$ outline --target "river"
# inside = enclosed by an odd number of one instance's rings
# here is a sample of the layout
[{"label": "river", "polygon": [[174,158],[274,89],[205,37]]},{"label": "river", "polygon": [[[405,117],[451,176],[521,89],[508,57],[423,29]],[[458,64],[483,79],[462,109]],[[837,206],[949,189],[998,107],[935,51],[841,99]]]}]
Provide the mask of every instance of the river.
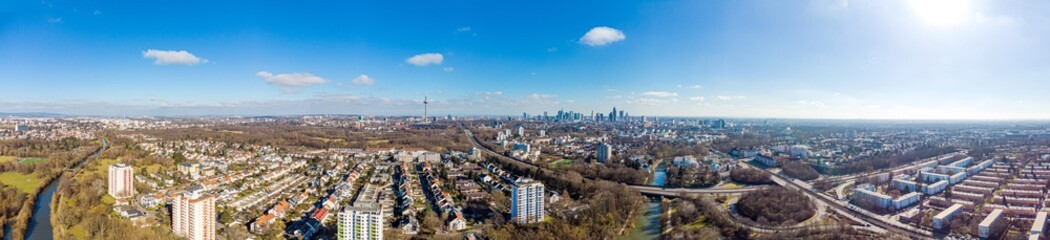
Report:
[{"label": "river", "polygon": [[50,221],[50,216],[51,212],[50,205],[55,192],[60,184],[61,179],[56,179],[49,184],[38,196],[32,214],[26,235],[25,234],[27,240],[37,240],[54,239],[53,235],[53,228]]},{"label": "river", "polygon": [[[660,198],[648,198],[649,202],[647,208],[646,214],[638,217],[635,221],[634,226],[630,231],[628,235],[622,237],[622,239],[659,239],[662,228],[660,218],[662,211],[660,203]],[[665,164],[660,162],[654,170],[653,178],[651,184],[655,186],[664,186],[666,178],[666,174],[667,168]]]},{"label": "river", "polygon": [[662,210],[660,202],[660,198],[648,198],[649,202],[646,209],[647,209],[646,213],[635,220],[634,226],[627,235],[620,238],[633,240],[640,239],[659,239],[662,229],[660,221]]},{"label": "river", "polygon": [[[38,194],[30,220],[29,226],[25,236],[27,240],[45,240],[54,239],[53,232],[53,227],[50,221],[51,207],[52,198],[58,187],[64,179],[60,177],[51,181],[43,191]],[[107,148],[108,144],[106,140],[102,138],[102,147],[91,156],[97,158],[101,152]],[[79,160],[71,169],[76,169],[91,157]],[[4,239],[11,239],[10,232],[10,228],[5,227],[5,234]]]},{"label": "river", "polygon": [[666,173],[667,169],[666,164],[660,161],[654,171],[654,175],[653,180],[651,184],[655,186],[661,186],[661,187],[665,185],[666,177]]}]

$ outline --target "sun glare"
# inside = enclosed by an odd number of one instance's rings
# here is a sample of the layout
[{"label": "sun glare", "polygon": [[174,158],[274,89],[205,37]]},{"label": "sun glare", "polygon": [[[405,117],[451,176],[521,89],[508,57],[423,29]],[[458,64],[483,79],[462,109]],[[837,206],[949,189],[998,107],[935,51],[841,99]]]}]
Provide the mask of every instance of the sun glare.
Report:
[{"label": "sun glare", "polygon": [[932,25],[942,26],[959,24],[966,21],[970,15],[969,1],[965,0],[910,0],[909,2],[912,8],[921,20],[925,23]]}]

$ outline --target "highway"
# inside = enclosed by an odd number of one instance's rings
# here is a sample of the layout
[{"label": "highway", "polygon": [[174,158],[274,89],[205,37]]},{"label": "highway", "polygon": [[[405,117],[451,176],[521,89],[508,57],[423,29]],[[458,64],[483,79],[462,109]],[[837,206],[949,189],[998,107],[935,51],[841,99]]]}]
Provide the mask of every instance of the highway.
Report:
[{"label": "highway", "polygon": [[857,222],[862,223],[872,227],[874,231],[879,232],[888,230],[895,233],[904,234],[911,238],[922,239],[932,238],[932,233],[924,230],[905,225],[887,218],[865,211],[852,207],[847,207],[847,203],[843,201],[837,201],[825,195],[815,192],[811,189],[802,186],[781,176],[764,169],[761,169],[772,174],[774,182],[791,189],[799,190],[804,193],[815,199],[817,204],[824,204],[830,209],[837,212],[842,216],[849,218]]},{"label": "highway", "polygon": [[[787,179],[766,169],[757,168],[770,174],[773,181],[779,185],[802,192],[811,198],[820,207],[832,210],[840,215],[856,222],[865,224],[867,230],[878,233],[883,233],[887,231],[903,234],[916,239],[925,239],[932,238],[931,232],[905,225],[887,218],[857,208],[847,207],[848,203],[833,199]],[[644,193],[666,196],[679,196],[684,193],[689,194],[702,194],[739,193],[763,189],[763,187],[751,187],[735,189],[710,189],[674,188],[670,189],[649,185],[628,185],[629,187]],[[518,160],[498,153],[480,144],[471,131],[464,129],[465,133],[475,147],[488,154],[504,159],[525,164],[537,169],[545,174],[549,173],[549,170],[528,162]],[[740,162],[745,167],[754,167],[746,163]],[[599,179],[591,179],[599,181],[607,181]]]},{"label": "highway", "polygon": [[[752,186],[733,189],[701,188],[665,188],[660,186],[620,183],[626,185],[630,188],[637,190],[645,194],[672,197],[678,197],[684,194],[730,194],[741,193],[764,189],[764,187],[758,186]],[[526,164],[541,171],[545,174],[548,174],[550,170],[541,167],[532,163],[512,158],[496,152],[481,144],[478,141],[471,131],[464,129],[464,133],[468,136],[473,146],[481,150],[485,153],[510,161]],[[601,179],[586,178],[590,180],[608,181]]]}]

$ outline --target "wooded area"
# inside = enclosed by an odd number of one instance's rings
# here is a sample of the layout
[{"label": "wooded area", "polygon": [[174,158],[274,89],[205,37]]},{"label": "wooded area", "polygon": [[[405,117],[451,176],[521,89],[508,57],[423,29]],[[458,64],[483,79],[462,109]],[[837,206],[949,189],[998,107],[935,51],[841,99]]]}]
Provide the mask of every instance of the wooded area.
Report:
[{"label": "wooded area", "polygon": [[794,178],[806,181],[815,179],[820,177],[818,172],[808,163],[802,160],[789,160],[787,161],[783,161],[779,163],[784,174]]},{"label": "wooded area", "polygon": [[22,189],[0,183],[0,225],[11,225],[11,235],[13,239],[22,239],[28,227],[34,204],[38,193],[45,188],[50,181],[59,177],[63,171],[85,157],[99,147],[94,141],[66,138],[56,141],[17,139],[0,141],[0,155],[23,157],[46,157],[47,161],[35,163],[22,163],[18,161],[12,161],[0,163],[0,173],[17,173],[36,180],[38,184],[34,186],[25,186],[29,189]]},{"label": "wooded area", "polygon": [[607,181],[595,180],[588,180],[579,173],[574,171],[557,172],[545,170],[520,162],[503,158],[489,157],[487,160],[516,175],[530,177],[544,183],[547,190],[562,192],[567,191],[571,194],[571,201],[577,201],[588,206],[576,212],[572,219],[564,219],[557,217],[553,214],[548,217],[549,221],[528,226],[517,226],[513,224],[498,224],[492,228],[485,230],[483,234],[486,238],[499,239],[613,239],[617,237],[620,229],[640,214],[644,213],[643,207],[645,202],[644,198],[636,191],[628,189],[626,186]]},{"label": "wooded area", "polygon": [[775,187],[767,190],[749,192],[742,195],[737,204],[737,208],[740,214],[760,224],[769,225],[792,225],[804,221],[814,215],[815,209],[809,198],[798,192],[779,187]]},{"label": "wooded area", "polygon": [[685,197],[663,203],[663,209],[673,209],[670,214],[661,214],[661,222],[669,224],[664,226],[664,229],[673,229],[670,233],[661,235],[661,238],[666,240],[679,239],[675,236],[679,236],[685,239],[750,239],[751,234],[749,230],[740,226],[731,220],[717,203],[708,198]]},{"label": "wooded area", "polygon": [[730,178],[735,182],[739,183],[756,185],[765,184],[769,184],[773,183],[770,174],[764,171],[756,169],[750,168],[737,168],[730,171]]}]

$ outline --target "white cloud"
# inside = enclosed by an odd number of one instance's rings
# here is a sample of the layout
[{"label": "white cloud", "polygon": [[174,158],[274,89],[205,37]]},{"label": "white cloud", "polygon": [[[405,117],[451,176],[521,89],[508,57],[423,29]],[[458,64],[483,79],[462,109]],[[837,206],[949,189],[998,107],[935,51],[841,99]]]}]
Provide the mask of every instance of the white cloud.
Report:
[{"label": "white cloud", "polygon": [[648,92],[644,92],[640,95],[651,97],[676,97],[679,95],[675,92],[659,91],[646,91]]},{"label": "white cloud", "polygon": [[558,48],[556,47],[551,47],[546,50],[549,52],[557,52],[558,50]]},{"label": "white cloud", "polygon": [[265,79],[268,84],[280,86],[282,87],[284,92],[291,93],[297,92],[297,88],[307,86],[327,83],[329,81],[321,77],[308,73],[292,73],[276,74],[276,75],[266,71],[260,71],[255,75]]},{"label": "white cloud", "polygon": [[100,15],[103,13],[99,10],[95,10],[93,13],[93,15]]},{"label": "white cloud", "polygon": [[724,101],[731,100],[739,100],[746,99],[746,96],[716,96],[717,99],[720,100]]},{"label": "white cloud", "polygon": [[454,67],[446,67],[442,69],[446,72],[451,72],[455,70]]},{"label": "white cloud", "polygon": [[688,88],[696,89],[701,88],[703,87],[700,85],[690,85],[692,86],[688,86]]},{"label": "white cloud", "polygon": [[46,20],[50,23],[62,23],[62,18],[60,17],[56,18],[49,18]]},{"label": "white cloud", "polygon": [[706,100],[706,98],[702,96],[697,96],[693,97],[690,97],[690,100],[700,102],[702,102]]},{"label": "white cloud", "polygon": [[363,74],[355,78],[351,81],[354,85],[364,85],[369,86],[374,84],[375,80],[366,75],[363,75]]},{"label": "white cloud", "polygon": [[649,105],[658,105],[676,103],[679,101],[678,98],[638,98],[633,102],[634,104]]},{"label": "white cloud", "polygon": [[602,46],[610,44],[616,42],[624,40],[626,38],[625,34],[621,31],[610,27],[600,26],[591,29],[583,36],[578,40],[583,44],[590,46]]},{"label": "white cloud", "polygon": [[184,50],[165,50],[149,49],[142,53],[144,58],[155,59],[154,64],[161,65],[179,64],[180,65],[193,65],[201,63],[208,63],[207,59],[200,58]]},{"label": "white cloud", "polygon": [[434,64],[441,64],[443,61],[443,55],[439,53],[425,53],[423,54],[419,54],[411,57],[405,60],[406,63],[412,64],[418,66],[426,66]]},{"label": "white cloud", "polygon": [[461,27],[456,30],[456,32],[468,32],[472,31],[471,27]]}]

